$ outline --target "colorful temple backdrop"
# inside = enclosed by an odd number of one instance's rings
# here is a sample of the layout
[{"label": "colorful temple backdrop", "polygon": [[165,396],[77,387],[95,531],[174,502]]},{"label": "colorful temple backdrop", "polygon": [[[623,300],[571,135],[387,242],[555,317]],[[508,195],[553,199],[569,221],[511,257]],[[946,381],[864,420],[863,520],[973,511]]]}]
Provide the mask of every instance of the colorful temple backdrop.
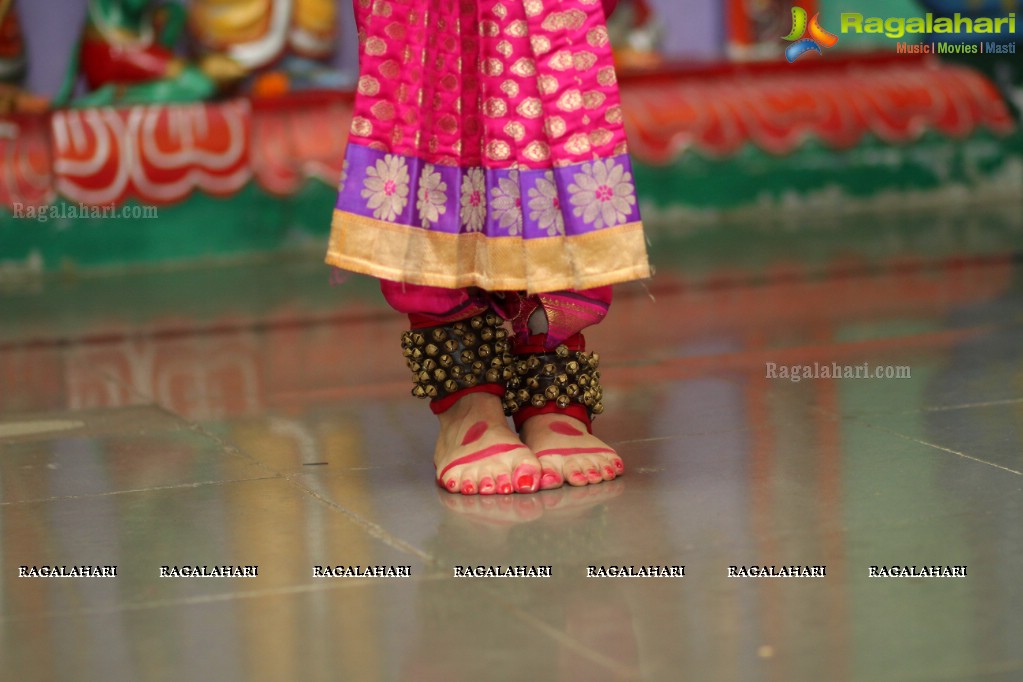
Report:
[{"label": "colorful temple backdrop", "polygon": [[[843,34],[835,47],[788,64],[782,56],[793,3],[821,16],[822,26],[837,33],[840,12],[854,9],[868,16],[921,16],[922,3],[905,0],[799,0],[795,3],[692,0],[679,11],[675,0],[648,0],[662,40],[656,62],[622,70],[620,81],[638,182],[653,239],[717,239],[725,229],[692,230],[725,215],[782,216],[874,206],[935,205],[968,197],[994,202],[1018,200],[1023,188],[1023,138],[1013,100],[1021,91],[1013,60],[948,60],[896,53],[892,38]],[[351,112],[351,94],[342,90],[317,89],[269,97],[238,96],[210,103],[141,105],[57,110],[47,114],[0,114],[0,271],[116,267],[268,252],[294,246],[320,247],[326,235]],[[27,90],[52,96],[58,89],[78,32],[84,7],[67,8],[60,0],[17,1],[28,50]],[[352,74],[356,60],[350,2],[342,2],[338,18],[339,46],[329,65]],[[751,247],[746,240],[735,239],[734,252]]]}]

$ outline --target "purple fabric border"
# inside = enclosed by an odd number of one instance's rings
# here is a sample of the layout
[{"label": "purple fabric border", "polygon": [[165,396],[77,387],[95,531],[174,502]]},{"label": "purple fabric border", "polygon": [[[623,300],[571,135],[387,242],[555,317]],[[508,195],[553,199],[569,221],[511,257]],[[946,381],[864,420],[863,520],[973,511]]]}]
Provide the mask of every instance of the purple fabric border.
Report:
[{"label": "purple fabric border", "polygon": [[[382,152],[357,144],[348,144],[336,208],[353,214],[433,231],[456,234],[478,231],[489,237],[517,236],[532,239],[559,235],[576,236],[591,233],[607,227],[640,221],[640,215],[629,154],[545,170],[466,168],[434,165],[431,172],[438,174],[445,188],[444,211],[425,228],[417,205],[424,172],[430,164],[420,158]],[[618,211],[591,210],[588,215],[577,215],[571,188],[576,187],[576,200],[580,200],[578,179],[618,167],[622,169],[615,189],[609,183],[601,186],[616,192]],[[481,173],[488,203],[480,230],[471,230],[462,220],[462,189],[471,175],[479,180]],[[373,193],[365,184],[370,169],[383,169],[387,179],[398,180],[389,189],[393,196],[403,184],[409,188],[399,211],[394,211],[402,202],[386,201],[384,210],[371,207],[372,196],[363,196],[366,192]],[[536,206],[546,205],[550,195],[556,192],[565,231],[551,230],[553,212],[536,211]],[[517,188],[521,208],[507,215],[504,210],[514,206],[512,198]],[[403,181],[402,167],[407,174],[407,181]]]}]

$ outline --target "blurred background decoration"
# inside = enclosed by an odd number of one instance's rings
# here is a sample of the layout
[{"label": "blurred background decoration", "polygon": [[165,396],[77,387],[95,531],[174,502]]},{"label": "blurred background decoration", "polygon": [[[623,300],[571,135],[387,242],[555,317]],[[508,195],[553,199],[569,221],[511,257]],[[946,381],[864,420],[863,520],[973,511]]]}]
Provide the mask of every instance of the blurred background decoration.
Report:
[{"label": "blurred background decoration", "polygon": [[[294,249],[319,252],[326,236],[350,118],[359,51],[349,0],[93,0],[72,6],[59,0],[0,0],[0,273],[106,269],[276,254]],[[759,236],[786,241],[796,255],[838,213],[1017,203],[1023,193],[1023,143],[1019,115],[1023,95],[1018,53],[945,56],[898,53],[894,38],[840,33],[840,13],[909,17],[958,11],[975,16],[1021,15],[1019,0],[932,2],[928,0],[622,0],[611,21],[627,125],[646,217],[653,239],[688,241],[688,250],[716,250],[723,261],[740,258],[751,242],[734,236],[776,219],[796,226]],[[783,55],[795,5],[840,37],[837,46],[788,65]],[[87,215],[93,206],[158,209],[158,219],[114,220]],[[863,252],[863,239],[834,228],[829,235],[834,253]],[[1019,31],[998,39],[1018,48]],[[930,35],[903,39],[931,42]]]}]

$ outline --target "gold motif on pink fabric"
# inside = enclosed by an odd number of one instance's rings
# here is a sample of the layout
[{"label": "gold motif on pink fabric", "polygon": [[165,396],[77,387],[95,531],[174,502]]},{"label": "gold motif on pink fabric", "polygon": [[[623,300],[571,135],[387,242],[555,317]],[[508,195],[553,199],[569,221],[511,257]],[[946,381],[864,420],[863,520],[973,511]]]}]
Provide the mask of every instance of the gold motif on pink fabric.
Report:
[{"label": "gold motif on pink fabric", "polygon": [[565,144],[565,149],[572,154],[581,155],[589,153],[591,149],[591,144],[588,136],[583,133],[578,133],[571,136]]},{"label": "gold motif on pink fabric", "polygon": [[601,86],[608,87],[615,85],[617,80],[614,68],[609,66],[601,68],[598,72],[597,81]]},{"label": "gold motif on pink fabric", "polygon": [[496,118],[506,116],[508,109],[505,100],[495,97],[491,97],[484,102],[483,109],[484,115],[491,118]]},{"label": "gold motif on pink fabric", "polygon": [[385,34],[393,40],[404,40],[407,34],[405,25],[397,22],[392,22],[385,27]]},{"label": "gold motif on pink fabric", "polygon": [[575,66],[571,52],[567,50],[559,50],[548,59],[547,64],[549,67],[557,71],[566,71],[571,69]]},{"label": "gold motif on pink fabric", "polygon": [[515,20],[509,24],[505,30],[505,34],[518,38],[526,37],[528,34],[528,26],[526,22],[522,20]]},{"label": "gold motif on pink fabric", "polygon": [[596,129],[589,134],[591,144],[595,146],[601,146],[609,144],[613,140],[613,135],[608,129]]},{"label": "gold motif on pink fabric", "polygon": [[380,83],[375,77],[368,75],[360,77],[358,84],[358,93],[369,96],[376,96],[380,91]]},{"label": "gold motif on pink fabric", "polygon": [[589,91],[583,95],[584,106],[588,109],[595,109],[601,106],[606,100],[606,95],[600,91]]},{"label": "gold motif on pink fabric", "polygon": [[586,15],[582,10],[575,9],[565,11],[550,13],[544,20],[542,24],[542,29],[553,32],[561,30],[570,31],[575,31],[582,27],[586,20]]},{"label": "gold motif on pink fabric", "polygon": [[496,140],[491,142],[487,146],[487,156],[494,161],[505,161],[511,156],[511,149],[509,144],[503,141]]},{"label": "gold motif on pink fabric", "polygon": [[371,135],[373,131],[372,123],[367,119],[363,117],[353,117],[351,130],[354,135],[361,137],[367,137]]},{"label": "gold motif on pink fabric", "polygon": [[545,142],[535,141],[528,144],[523,151],[523,156],[528,160],[537,163],[545,161],[550,158],[550,148]]},{"label": "gold motif on pink fabric", "polygon": [[504,71],[504,65],[502,61],[496,58],[489,58],[484,61],[482,67],[483,72],[488,76],[496,78],[502,75]]},{"label": "gold motif on pink fabric", "polygon": [[588,44],[597,48],[603,48],[609,44],[609,35],[607,29],[603,27],[599,27],[589,30],[586,37]]},{"label": "gold motif on pink fabric", "polygon": [[[607,32],[600,15],[600,0],[404,0],[366,0],[357,29],[365,38],[360,54],[364,66],[360,76],[352,133],[362,145],[377,143],[389,153],[416,156],[436,165],[552,168],[588,162],[611,151],[624,137]],[[449,179],[449,202],[462,190]]]},{"label": "gold motif on pink fabric", "polygon": [[580,71],[588,71],[595,65],[598,59],[594,53],[586,51],[575,53],[573,60],[575,68]]},{"label": "gold motif on pink fabric", "polygon": [[523,57],[514,62],[510,69],[513,74],[520,77],[532,77],[536,75],[536,64],[532,59]]},{"label": "gold motif on pink fabric", "polygon": [[517,142],[523,140],[526,134],[525,126],[517,121],[513,121],[505,125],[504,131],[507,135]]},{"label": "gold motif on pink fabric", "polygon": [[380,121],[389,121],[395,117],[395,108],[389,101],[382,100],[375,103],[370,109],[373,115]]},{"label": "gold motif on pink fabric", "polygon": [[521,116],[528,119],[534,119],[538,118],[543,114],[541,101],[537,98],[527,98],[520,103],[516,108],[516,112]]},{"label": "gold motif on pink fabric", "polygon": [[550,138],[555,139],[559,138],[566,134],[567,130],[567,124],[563,118],[555,116],[548,119],[545,124],[547,133]]},{"label": "gold motif on pink fabric", "polygon": [[549,52],[552,48],[551,40],[544,36],[532,36],[530,39],[532,49],[535,55],[539,57]]},{"label": "gold motif on pink fabric", "polygon": [[559,110],[567,112],[573,112],[583,107],[583,97],[581,92],[576,89],[571,89],[562,94],[557,101],[556,105]]},{"label": "gold motif on pink fabric", "polygon": [[541,94],[548,95],[555,93],[559,87],[558,79],[548,74],[545,74],[538,77],[537,84],[539,90]]}]

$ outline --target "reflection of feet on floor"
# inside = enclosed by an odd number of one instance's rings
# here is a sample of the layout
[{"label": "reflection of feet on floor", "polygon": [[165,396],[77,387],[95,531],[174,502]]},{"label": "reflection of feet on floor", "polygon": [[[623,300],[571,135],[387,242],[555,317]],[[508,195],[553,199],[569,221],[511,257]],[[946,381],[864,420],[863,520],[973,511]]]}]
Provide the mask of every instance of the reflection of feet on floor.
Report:
[{"label": "reflection of feet on floor", "polygon": [[450,495],[438,492],[445,507],[470,521],[492,527],[507,527],[539,519],[544,513],[544,504],[541,495],[522,495],[474,496]]},{"label": "reflection of feet on floor", "polygon": [[438,483],[446,490],[467,495],[482,495],[536,492],[540,486],[540,466],[536,458],[509,427],[500,398],[489,393],[472,393],[463,397],[448,410],[439,416],[441,428],[434,454],[434,461],[438,474]]},{"label": "reflection of feet on floor", "polygon": [[522,439],[534,452],[542,467],[541,489],[550,489],[559,487],[565,483],[574,486],[583,486],[611,480],[624,473],[624,463],[617,453],[605,443],[588,432],[586,426],[578,420],[564,415],[544,414],[532,417],[525,421],[521,431]]},{"label": "reflection of feet on floor", "polygon": [[623,492],[622,481],[599,486],[569,487],[545,494],[524,496],[454,496],[438,491],[441,501],[446,508],[471,521],[492,528],[508,527],[538,520],[546,514],[550,519],[559,520],[574,519],[578,514],[598,504],[609,501]]}]

